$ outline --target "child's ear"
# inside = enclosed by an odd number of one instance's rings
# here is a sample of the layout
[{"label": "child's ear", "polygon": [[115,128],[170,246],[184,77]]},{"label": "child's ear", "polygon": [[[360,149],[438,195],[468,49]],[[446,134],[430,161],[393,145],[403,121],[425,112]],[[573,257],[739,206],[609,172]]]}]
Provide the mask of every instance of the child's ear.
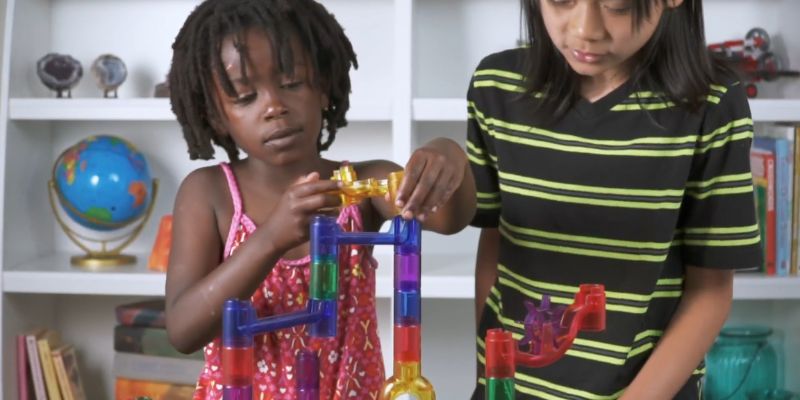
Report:
[{"label": "child's ear", "polygon": [[212,129],[219,135],[225,137],[223,136],[228,136],[228,130],[224,123],[218,118],[208,118],[208,122]]},{"label": "child's ear", "polygon": [[321,95],[321,99],[320,104],[321,102],[321,107],[323,111],[327,111],[329,109],[330,103],[328,95],[326,93],[322,93]]}]

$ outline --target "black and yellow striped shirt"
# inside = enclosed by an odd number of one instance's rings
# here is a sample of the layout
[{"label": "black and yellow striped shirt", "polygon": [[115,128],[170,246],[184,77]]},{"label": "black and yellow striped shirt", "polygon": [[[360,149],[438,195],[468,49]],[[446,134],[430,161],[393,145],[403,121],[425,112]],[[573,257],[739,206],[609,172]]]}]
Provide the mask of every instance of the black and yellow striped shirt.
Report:
[{"label": "black and yellow striped shirt", "polygon": [[[760,264],[759,232],[756,221],[749,156],[753,125],[746,97],[740,84],[713,85],[700,112],[690,113],[653,92],[640,90],[630,81],[594,103],[581,100],[559,121],[546,127],[538,125],[531,110],[540,98],[520,95],[524,91],[521,70],[522,50],[510,50],[485,57],[474,74],[468,94],[468,154],[478,187],[478,212],[472,224],[478,227],[498,227],[501,234],[497,279],[486,302],[478,333],[478,364],[482,372],[485,331],[497,326],[523,336],[524,300],[548,294],[555,304],[570,304],[580,283],[602,283],[607,289],[607,330],[600,333],[581,333],[565,357],[549,367],[537,369],[518,367],[516,377],[517,398],[572,399],[611,399],[619,397],[643,365],[668,324],[682,295],[684,265],[722,269],[749,268]],[[682,398],[696,398],[698,387],[694,381],[682,391]],[[480,379],[474,398],[483,398],[483,385]]]}]

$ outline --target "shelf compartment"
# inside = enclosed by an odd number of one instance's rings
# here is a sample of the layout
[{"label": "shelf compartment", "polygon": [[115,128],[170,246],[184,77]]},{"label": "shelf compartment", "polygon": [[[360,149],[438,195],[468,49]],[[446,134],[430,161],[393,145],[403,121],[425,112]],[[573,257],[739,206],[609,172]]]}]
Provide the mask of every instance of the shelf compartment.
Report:
[{"label": "shelf compartment", "polygon": [[[9,102],[9,115],[11,120],[66,121],[175,121],[168,98],[132,98],[128,99],[84,98],[58,99],[54,98],[12,98]],[[390,121],[392,116],[392,109],[389,101],[382,101],[360,100],[354,97],[348,116],[348,121]]]},{"label": "shelf compartment", "polygon": [[[466,100],[450,98],[417,98],[412,101],[413,117],[414,121],[465,121],[467,114]],[[751,99],[750,104],[751,110],[754,121],[773,122],[800,122],[800,99]]]}]

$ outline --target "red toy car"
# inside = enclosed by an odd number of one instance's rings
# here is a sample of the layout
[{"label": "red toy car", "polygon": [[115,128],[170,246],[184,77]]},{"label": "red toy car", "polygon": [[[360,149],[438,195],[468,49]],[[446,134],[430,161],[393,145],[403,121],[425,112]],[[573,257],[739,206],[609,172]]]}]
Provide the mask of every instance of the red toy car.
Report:
[{"label": "red toy car", "polygon": [[784,70],[780,58],[770,51],[770,38],[767,32],[761,28],[753,28],[746,35],[745,40],[734,40],[711,44],[708,47],[711,52],[719,55],[735,64],[748,82],[746,84],[746,92],[749,98],[757,97],[758,91],[755,83],[761,81],[773,81],[780,77],[795,77],[800,76],[800,71]]}]

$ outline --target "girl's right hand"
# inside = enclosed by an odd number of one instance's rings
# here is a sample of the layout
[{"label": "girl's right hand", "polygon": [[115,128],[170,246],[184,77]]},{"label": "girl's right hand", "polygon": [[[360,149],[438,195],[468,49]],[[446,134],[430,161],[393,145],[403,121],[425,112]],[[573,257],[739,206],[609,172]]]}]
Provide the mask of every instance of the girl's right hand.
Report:
[{"label": "girl's right hand", "polygon": [[302,176],[289,187],[273,210],[265,227],[273,239],[273,243],[277,250],[283,253],[309,240],[310,223],[313,215],[321,213],[323,209],[341,206],[341,200],[337,192],[340,186],[340,182],[331,180],[320,180],[318,172],[313,172],[305,176]]}]

